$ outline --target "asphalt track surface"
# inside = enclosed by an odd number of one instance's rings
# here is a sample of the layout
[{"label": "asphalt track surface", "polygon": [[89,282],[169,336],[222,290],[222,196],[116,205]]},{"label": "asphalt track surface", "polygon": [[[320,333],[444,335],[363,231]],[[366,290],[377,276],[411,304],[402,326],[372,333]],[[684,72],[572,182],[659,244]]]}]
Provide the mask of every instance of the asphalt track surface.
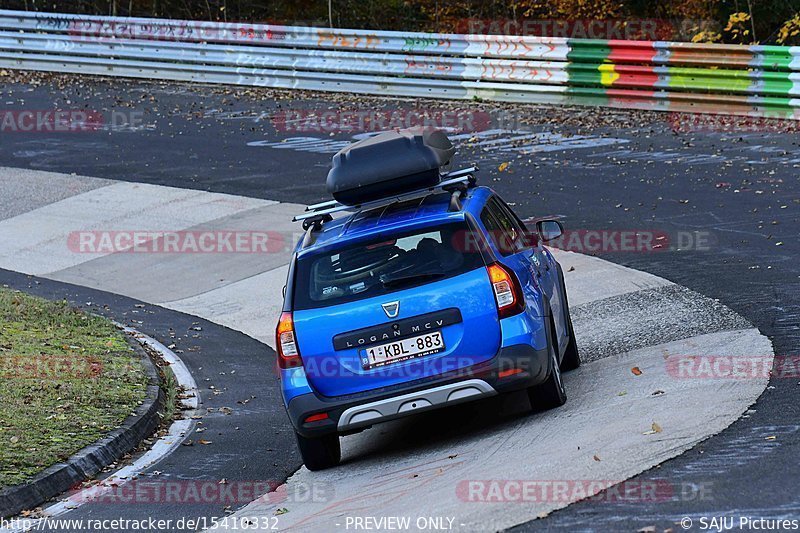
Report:
[{"label": "asphalt track surface", "polygon": [[[675,133],[665,115],[613,113],[612,119],[597,119],[606,110],[548,110],[530,107],[516,109],[534,131],[565,136],[590,135],[627,141],[572,149],[520,153],[513,141],[497,143],[508,151],[464,147],[461,162],[477,161],[483,165],[482,179],[508,199],[522,216],[558,214],[570,228],[652,230],[670,233],[700,231],[709,237],[707,249],[667,250],[654,253],[601,253],[601,257],[666,278],[720,301],[753,323],[772,340],[777,356],[796,355],[800,344],[800,270],[797,238],[800,203],[797,170],[800,166],[796,133],[731,131]],[[287,109],[352,108],[347,99],[306,95],[295,101],[243,91],[238,95],[217,89],[140,83],[95,81],[65,84],[61,87],[4,85],[2,102],[8,107],[49,108],[136,109],[142,111],[143,126],[91,133],[1,135],[0,165],[136,181],[302,203],[325,199],[321,182],[331,154],[321,152],[319,142],[350,140],[350,134],[276,132],[268,117]],[[747,514],[756,517],[796,517],[800,511],[800,499],[795,490],[800,471],[796,458],[800,450],[798,397],[800,378],[774,379],[750,413],[716,437],[645,475],[707,487],[706,496],[636,504],[579,503],[520,528],[563,527],[595,530],[675,527],[676,516]],[[300,150],[271,147],[269,143],[297,136],[316,137]],[[362,107],[408,108],[409,104],[390,100],[362,99]],[[295,458],[275,458],[288,471]],[[463,106],[459,109],[492,109],[485,105]],[[510,162],[504,173],[497,166]]]}]

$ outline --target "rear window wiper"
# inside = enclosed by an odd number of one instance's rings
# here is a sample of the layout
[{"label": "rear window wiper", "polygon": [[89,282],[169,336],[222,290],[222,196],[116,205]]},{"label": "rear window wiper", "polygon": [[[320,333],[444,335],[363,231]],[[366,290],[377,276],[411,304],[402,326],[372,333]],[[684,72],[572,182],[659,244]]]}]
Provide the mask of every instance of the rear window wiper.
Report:
[{"label": "rear window wiper", "polygon": [[388,276],[382,276],[380,280],[385,289],[404,285],[419,281],[433,280],[444,277],[446,274],[440,271],[441,272],[428,272],[394,277]]}]

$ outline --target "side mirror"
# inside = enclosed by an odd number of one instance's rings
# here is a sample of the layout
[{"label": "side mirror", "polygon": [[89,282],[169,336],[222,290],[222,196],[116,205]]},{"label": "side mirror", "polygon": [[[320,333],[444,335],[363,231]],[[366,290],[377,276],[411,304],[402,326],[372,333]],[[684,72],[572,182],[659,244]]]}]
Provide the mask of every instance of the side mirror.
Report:
[{"label": "side mirror", "polygon": [[537,222],[536,225],[540,239],[545,242],[553,240],[561,236],[564,231],[563,225],[558,220],[543,220]]}]

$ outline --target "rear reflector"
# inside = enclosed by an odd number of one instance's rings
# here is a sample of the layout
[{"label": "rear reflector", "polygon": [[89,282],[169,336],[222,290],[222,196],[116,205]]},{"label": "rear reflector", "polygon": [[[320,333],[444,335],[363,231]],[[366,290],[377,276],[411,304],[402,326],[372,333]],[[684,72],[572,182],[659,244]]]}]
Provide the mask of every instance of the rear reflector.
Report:
[{"label": "rear reflector", "polygon": [[308,416],[305,420],[306,423],[319,421],[324,420],[329,418],[328,414],[326,413],[319,413],[312,415]]},{"label": "rear reflector", "polygon": [[515,368],[517,369],[510,369],[501,371],[497,374],[499,378],[504,378],[509,376],[518,374],[523,372],[523,369],[519,368]]}]

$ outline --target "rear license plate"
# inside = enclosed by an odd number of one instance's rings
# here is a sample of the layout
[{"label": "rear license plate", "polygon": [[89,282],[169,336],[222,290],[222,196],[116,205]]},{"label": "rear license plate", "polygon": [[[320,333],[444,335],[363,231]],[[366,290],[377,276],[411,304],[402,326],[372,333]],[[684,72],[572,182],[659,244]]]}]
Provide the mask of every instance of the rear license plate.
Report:
[{"label": "rear license plate", "polygon": [[437,353],[446,349],[440,331],[430,333],[368,348],[360,352],[363,368],[368,369]]}]

